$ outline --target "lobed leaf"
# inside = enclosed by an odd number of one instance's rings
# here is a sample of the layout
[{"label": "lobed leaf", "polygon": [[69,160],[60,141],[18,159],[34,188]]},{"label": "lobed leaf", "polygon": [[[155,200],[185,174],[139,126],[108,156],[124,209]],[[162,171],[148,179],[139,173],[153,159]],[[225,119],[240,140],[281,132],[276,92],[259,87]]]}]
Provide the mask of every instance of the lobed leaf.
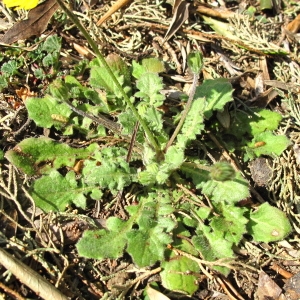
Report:
[{"label": "lobed leaf", "polygon": [[185,148],[188,142],[196,139],[196,135],[201,133],[200,132],[204,129],[204,118],[203,113],[205,109],[206,103],[205,98],[195,98],[187,115],[184,123],[182,127],[180,132],[177,137],[177,141],[176,145],[179,147]]},{"label": "lobed leaf", "polygon": [[156,227],[137,230],[133,230],[127,233],[128,242],[127,251],[131,256],[133,260],[139,267],[143,267],[152,265],[158,261],[164,260],[165,249],[167,244],[172,242],[172,238],[167,234],[163,232],[163,228],[157,225]]},{"label": "lobed leaf", "polygon": [[85,149],[77,148],[72,148],[66,144],[62,144],[45,137],[39,138],[29,138],[24,140],[12,149],[6,152],[6,158],[14,165],[28,175],[41,174],[47,173],[52,169],[57,169],[64,166],[73,167],[76,161],[77,160],[86,158],[92,155],[98,148],[98,144],[92,144]]},{"label": "lobed leaf", "polygon": [[53,169],[49,174],[38,179],[33,183],[31,194],[37,206],[46,212],[53,211],[64,211],[69,204],[76,202],[84,210],[86,206],[85,197],[82,193],[86,193],[90,190],[78,187],[77,182],[75,176],[77,175],[72,171],[68,172],[66,176],[62,176],[60,173]]},{"label": "lobed leaf", "polygon": [[212,80],[204,80],[203,84],[197,87],[194,98],[206,98],[206,105],[204,113],[205,118],[209,119],[212,115],[214,110],[223,111],[225,104],[233,100],[232,96],[233,90],[231,85],[227,79],[223,78],[220,78]]},{"label": "lobed leaf", "polygon": [[162,82],[162,78],[157,75],[159,74],[153,73],[145,73],[143,74],[142,74],[138,81],[136,85],[139,90],[140,91],[135,93],[135,97],[139,97],[140,98],[144,101],[151,107],[158,107],[162,105],[164,100],[165,100],[165,96],[159,92],[162,90],[163,86]]},{"label": "lobed leaf", "polygon": [[217,212],[219,215],[211,218],[210,225],[214,232],[223,232],[223,237],[228,241],[232,242],[236,245],[239,244],[243,236],[247,232],[246,227],[247,222],[248,224],[248,219],[243,215],[247,210],[246,208],[236,207],[232,205],[227,205],[222,201],[217,207]]},{"label": "lobed leaf", "polygon": [[[208,226],[202,225],[201,229],[197,230],[196,235],[192,237],[192,241],[195,247],[201,254],[204,259],[210,261],[214,261],[221,258],[234,258],[234,253],[232,249],[233,243],[234,242],[224,239],[223,232],[219,231],[214,231]],[[212,267],[226,276],[230,273],[230,269],[226,267],[218,266]]]},{"label": "lobed leaf", "polygon": [[132,220],[123,221],[115,217],[110,217],[106,223],[108,230],[98,230],[96,231],[88,230],[84,232],[83,236],[76,245],[76,247],[80,256],[97,259],[102,259],[107,258],[116,259],[122,255],[127,243],[127,232],[131,230],[132,224]]}]

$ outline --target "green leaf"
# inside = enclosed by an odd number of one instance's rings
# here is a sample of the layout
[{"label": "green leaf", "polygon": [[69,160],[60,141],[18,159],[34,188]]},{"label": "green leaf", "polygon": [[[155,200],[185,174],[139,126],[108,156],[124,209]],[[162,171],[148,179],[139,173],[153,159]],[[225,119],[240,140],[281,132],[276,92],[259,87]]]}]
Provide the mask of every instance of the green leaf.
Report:
[{"label": "green leaf", "polygon": [[271,242],[278,241],[284,239],[287,235],[291,233],[292,229],[291,225],[287,217],[282,211],[277,208],[271,206],[267,203],[263,203],[265,204],[260,205],[258,209],[254,212],[250,212],[250,219],[247,225],[248,232],[250,233],[257,242]]},{"label": "green leaf", "polygon": [[8,81],[7,77],[9,76],[0,75],[0,92],[2,92],[2,90],[8,87]]},{"label": "green leaf", "polygon": [[250,159],[255,159],[253,158],[259,157],[263,155],[267,155],[271,156],[275,154],[275,155],[279,156],[290,144],[291,143],[287,136],[283,135],[275,135],[271,132],[270,131],[266,131],[255,136],[251,143],[249,143],[247,149],[246,147],[246,151]]},{"label": "green leaf", "polygon": [[131,84],[131,76],[130,71],[126,63],[119,55],[115,53],[111,53],[106,57],[106,61],[110,67],[113,71],[118,71],[120,75],[123,75],[124,77],[124,82],[126,86],[130,86]]},{"label": "green leaf", "polygon": [[141,76],[137,82],[136,86],[140,91],[136,93],[135,92],[135,97],[139,97],[140,98],[148,104],[149,106],[158,107],[162,105],[164,100],[165,100],[165,96],[160,93],[163,87],[162,80],[156,73],[146,73]]},{"label": "green leaf", "polygon": [[145,67],[138,63],[134,61],[132,61],[132,76],[133,76],[137,79],[138,79],[142,76],[141,75],[147,72],[146,67]]},{"label": "green leaf", "polygon": [[46,212],[53,211],[64,211],[67,205],[73,202],[78,202],[83,209],[85,208],[85,198],[82,193],[82,189],[78,188],[74,172],[72,171],[67,173],[67,174],[64,178],[57,170],[53,170],[46,176],[44,176],[34,182],[31,193],[36,205],[44,211]]},{"label": "green leaf", "polygon": [[163,270],[160,274],[163,286],[167,289],[174,291],[180,292],[186,294],[191,295],[197,291],[198,287],[197,278],[194,274],[198,274],[200,270],[199,265],[194,261],[186,257],[182,256],[177,256],[173,254],[168,261],[162,262],[161,266]]},{"label": "green leaf", "polygon": [[156,163],[151,163],[147,165],[146,170],[142,171],[138,173],[138,181],[143,185],[150,185],[156,183],[156,177],[159,169],[159,165]]},{"label": "green leaf", "polygon": [[[192,178],[193,183],[198,187],[196,188],[200,188],[203,183],[209,180],[210,180],[210,174],[208,170],[205,168],[209,168],[207,161],[197,161],[197,163],[183,163],[181,167],[181,170],[187,177]],[[205,169],[203,167],[204,165]]]},{"label": "green leaf", "polygon": [[160,60],[157,58],[151,57],[153,58],[147,58],[142,60],[142,65],[146,70],[148,72],[158,73],[165,72],[165,70],[164,63]]},{"label": "green leaf", "polygon": [[56,54],[48,53],[50,54],[48,54],[44,57],[42,61],[43,65],[43,66],[48,67],[50,67],[56,64],[57,62],[57,58]]},{"label": "green leaf", "polygon": [[154,264],[156,261],[163,260],[167,244],[172,242],[172,236],[166,233],[174,229],[177,224],[168,216],[175,211],[171,204],[171,200],[169,194],[163,191],[158,191],[155,193],[149,193],[147,197],[141,197],[140,200],[139,211],[135,210],[135,217],[139,230],[133,230],[127,233],[128,241],[128,246],[127,251],[132,257],[134,262],[140,266],[140,267]]},{"label": "green leaf", "polygon": [[195,52],[191,52],[188,54],[187,61],[188,67],[191,69],[192,73],[197,74],[199,74],[203,66],[203,56],[201,52],[199,51],[193,51]]},{"label": "green leaf", "polygon": [[131,228],[133,224],[131,220],[123,221],[115,217],[111,217],[107,220],[106,225],[108,230],[102,230],[94,231],[88,230],[84,232],[83,236],[76,245],[79,255],[84,257],[98,259],[100,260],[106,258],[116,259],[122,255],[126,247],[127,241],[127,233]]},{"label": "green leaf", "polygon": [[203,114],[206,104],[205,98],[195,98],[187,115],[184,123],[180,132],[177,137],[177,141],[176,145],[179,147],[185,148],[188,142],[196,139],[196,135],[201,133],[200,132],[204,129],[204,119]]},{"label": "green leaf", "polygon": [[11,60],[7,62],[2,64],[1,71],[6,77],[9,77],[14,75],[18,73],[19,66],[16,60]]},{"label": "green leaf", "polygon": [[102,99],[100,96],[100,93],[95,90],[82,85],[81,84],[75,77],[68,75],[66,76],[65,77],[65,83],[69,90],[73,98],[84,98],[91,101],[95,104],[101,105],[101,111],[103,112],[108,112],[107,105]]},{"label": "green leaf", "polygon": [[264,109],[257,109],[253,110],[260,116],[255,115],[249,125],[251,129],[250,133],[254,136],[267,130],[271,131],[277,129],[281,120],[282,120],[282,116],[279,113]]},{"label": "green leaf", "polygon": [[[97,59],[96,59],[90,63],[91,69],[90,75],[90,79],[89,81],[92,87],[97,89],[101,89],[105,90],[108,96],[112,99],[119,98],[117,99],[122,99],[123,97],[121,92],[117,87],[114,82],[112,78],[105,67],[100,65]],[[124,89],[124,91],[128,94],[130,94],[131,90],[131,86],[129,86],[126,82],[126,77],[122,74],[120,74],[120,70],[112,70],[115,76],[119,83]]]},{"label": "green leaf", "polygon": [[[84,168],[82,170],[83,180],[86,185],[98,185],[102,188],[108,188],[114,193],[115,193],[131,183],[133,178],[134,173],[133,169],[129,169],[129,165],[126,161],[126,150],[122,148],[116,148],[113,147],[109,148],[104,148],[101,152],[97,153],[97,161],[90,160],[85,162]],[[99,166],[99,162],[101,163]]]},{"label": "green leaf", "polygon": [[41,49],[47,53],[58,52],[58,53],[60,52],[61,44],[61,37],[59,37],[56,35],[52,35],[48,37],[42,45]]},{"label": "green leaf", "polygon": [[[122,95],[112,79],[104,67],[99,67],[95,68],[95,67],[91,69],[90,79],[90,83],[92,87],[100,89],[103,89],[118,98],[122,98]],[[124,80],[123,76],[118,76],[120,75],[116,74],[115,75],[121,86],[123,85],[124,81]]]},{"label": "green leaf", "polygon": [[156,181],[160,184],[164,183],[169,177],[172,172],[180,168],[181,164],[184,162],[184,150],[181,148],[176,147],[178,146],[172,146],[170,147],[169,147],[165,155],[165,160],[159,165],[159,169],[156,175]]},{"label": "green leaf", "polygon": [[4,151],[0,149],[0,160],[3,160],[4,158]]},{"label": "green leaf", "polygon": [[246,224],[248,223],[248,219],[243,215],[247,210],[246,208],[238,207],[231,205],[227,205],[223,202],[216,206],[218,207],[217,213],[220,215],[212,217],[210,224],[211,227],[214,232],[218,231],[223,232],[224,239],[228,241],[232,242],[237,246],[246,232]]},{"label": "green leaf", "polygon": [[34,75],[37,79],[41,79],[42,80],[46,78],[46,75],[43,69],[42,68],[38,68],[34,70]]},{"label": "green leaf", "polygon": [[223,161],[221,161],[214,163],[215,164],[210,167],[210,173],[209,175],[212,180],[219,181],[226,181],[234,179],[236,175],[236,172],[234,168],[227,162]]},{"label": "green leaf", "polygon": [[208,25],[217,33],[233,40],[238,40],[238,37],[232,33],[232,28],[233,26],[229,23],[222,20],[219,20],[215,18],[208,17],[204,15],[202,17],[207,25]]},{"label": "green leaf", "polygon": [[273,8],[273,4],[272,0],[262,0],[258,1],[260,2],[260,9],[263,10],[267,10],[265,9],[271,10]]},{"label": "green leaf", "polygon": [[[232,251],[233,242],[228,240],[224,239],[224,233],[221,231],[213,231],[210,227],[203,225],[200,230],[196,231],[197,235],[193,236],[192,241],[196,249],[200,252],[204,259],[210,261],[214,261],[221,258],[233,258],[234,256],[233,249]],[[226,276],[230,273],[230,269],[226,267],[217,266],[212,268],[222,273],[222,274]]]},{"label": "green leaf", "polygon": [[224,201],[227,203],[235,203],[249,196],[250,195],[248,186],[248,182],[237,172],[235,179],[231,180],[223,181],[209,180],[205,182],[201,182],[196,188],[202,188],[202,192],[210,197],[211,200],[218,202]]},{"label": "green leaf", "polygon": [[43,98],[30,98],[26,100],[25,105],[28,111],[29,117],[31,119],[40,127],[49,128],[53,126],[58,129],[64,126],[65,124],[60,122],[56,120],[53,116],[61,116],[68,119],[72,113],[71,109],[67,105],[63,103],[59,103],[56,99],[48,95]]},{"label": "green leaf", "polygon": [[49,89],[52,96],[56,99],[60,101],[69,100],[69,99],[71,96],[69,90],[70,90],[64,82],[60,79],[56,79],[49,85]]},{"label": "green leaf", "polygon": [[158,261],[164,260],[164,254],[167,244],[172,242],[172,238],[167,234],[163,232],[163,228],[157,226],[151,229],[147,228],[149,230],[133,230],[127,233],[128,243],[127,252],[132,256],[133,260],[139,267],[143,267],[152,265]]},{"label": "green leaf", "polygon": [[163,62],[156,58],[147,58],[142,60],[142,64],[139,64],[134,61],[132,63],[133,70],[132,73],[133,76],[138,79],[145,73],[160,73],[165,71],[165,68]]},{"label": "green leaf", "polygon": [[282,118],[280,114],[264,109],[253,109],[253,113],[249,114],[239,111],[235,113],[233,121],[229,129],[229,132],[239,138],[242,138],[247,132],[253,136],[257,136],[256,135],[269,130],[270,131],[276,130]]},{"label": "green leaf", "polygon": [[163,124],[162,113],[155,109],[156,108],[152,106],[147,108],[146,113],[143,117],[147,122],[152,130],[160,133],[161,131],[163,134]]},{"label": "green leaf", "polygon": [[[125,135],[131,135],[134,131],[134,129],[136,125],[136,120],[133,116],[132,111],[129,109],[127,109],[123,111],[118,115],[118,121],[122,126],[122,134]],[[139,127],[136,138],[136,141],[142,144],[143,144],[145,140],[145,136],[143,131],[142,131],[140,127]]]},{"label": "green leaf", "polygon": [[232,96],[233,90],[231,85],[227,79],[223,78],[220,78],[212,80],[204,80],[203,84],[197,87],[194,98],[206,98],[206,105],[204,113],[205,118],[209,119],[212,115],[214,110],[223,111],[225,104],[233,100]]},{"label": "green leaf", "polygon": [[42,137],[40,138],[29,138],[24,140],[12,149],[6,152],[6,158],[14,165],[28,175],[43,174],[54,168],[55,169],[65,166],[73,167],[76,160],[87,158],[93,154],[98,148],[98,144],[92,144],[85,149],[77,148],[72,148],[65,144],[58,143],[48,138]]}]

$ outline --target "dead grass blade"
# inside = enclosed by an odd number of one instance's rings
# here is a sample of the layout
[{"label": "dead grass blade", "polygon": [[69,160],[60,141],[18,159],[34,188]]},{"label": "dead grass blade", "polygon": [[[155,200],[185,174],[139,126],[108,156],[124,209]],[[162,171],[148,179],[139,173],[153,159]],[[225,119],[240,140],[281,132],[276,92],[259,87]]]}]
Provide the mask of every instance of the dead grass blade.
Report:
[{"label": "dead grass blade", "polygon": [[180,28],[184,22],[188,19],[189,13],[189,9],[190,3],[185,2],[187,1],[182,1],[179,3],[180,0],[179,1],[175,1],[174,7],[173,12],[174,10],[174,14],[168,30],[164,38],[164,42],[168,41]]}]

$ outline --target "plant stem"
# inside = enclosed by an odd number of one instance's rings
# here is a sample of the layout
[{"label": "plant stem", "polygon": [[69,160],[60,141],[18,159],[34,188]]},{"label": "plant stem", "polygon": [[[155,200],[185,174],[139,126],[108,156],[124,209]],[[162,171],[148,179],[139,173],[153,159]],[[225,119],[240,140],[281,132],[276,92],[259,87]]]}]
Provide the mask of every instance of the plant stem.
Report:
[{"label": "plant stem", "polygon": [[183,125],[189,111],[192,104],[193,99],[195,94],[196,88],[198,83],[199,75],[198,73],[193,73],[193,80],[191,89],[189,95],[189,97],[184,110],[182,114],[181,118],[176,128],[164,150],[165,153],[170,146],[171,146],[181,129],[182,125]]},{"label": "plant stem", "polygon": [[105,59],[99,50],[96,44],[82,25],[78,19],[65,5],[62,0],[57,0],[58,3],[67,15],[78,28],[86,39],[89,44],[96,55],[100,63],[107,71],[109,75],[112,79],[114,83],[121,93],[124,99],[134,115],[141,125],[147,136],[151,145],[155,148],[156,152],[160,152],[160,148],[154,136],[145,122],[140,116],[138,112],[134,106],[131,102],[128,96],[124,90],[115,76],[113,72],[107,63]]}]

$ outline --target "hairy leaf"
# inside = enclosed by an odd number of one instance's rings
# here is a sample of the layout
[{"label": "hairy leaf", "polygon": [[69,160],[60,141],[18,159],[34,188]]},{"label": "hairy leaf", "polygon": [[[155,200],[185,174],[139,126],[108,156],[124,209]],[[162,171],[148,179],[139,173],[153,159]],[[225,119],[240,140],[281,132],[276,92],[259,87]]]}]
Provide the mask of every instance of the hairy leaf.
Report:
[{"label": "hairy leaf", "polygon": [[137,82],[137,87],[139,90],[139,92],[135,93],[135,97],[139,97],[140,98],[148,104],[149,106],[154,107],[158,107],[162,105],[165,98],[166,97],[159,92],[163,89],[162,79],[155,73],[144,73],[139,79]]},{"label": "hairy leaf", "polygon": [[189,111],[186,118],[180,133],[178,134],[177,139],[177,143],[178,147],[180,147],[185,148],[186,144],[190,141],[196,139],[196,135],[201,133],[200,132],[204,129],[204,121],[203,114],[206,104],[205,98],[195,98]]},{"label": "hairy leaf", "polygon": [[135,263],[141,267],[153,264],[159,260],[163,260],[166,247],[167,244],[172,242],[172,237],[165,232],[169,232],[177,225],[168,215],[172,213],[174,209],[171,205],[171,200],[168,194],[164,192],[158,192],[156,193],[150,193],[147,198],[143,196],[140,200],[140,208],[139,213],[136,217],[136,221],[139,227],[139,230],[133,230],[127,234],[128,240],[128,246],[127,251],[132,257]]},{"label": "hairy leaf", "polygon": [[180,168],[181,165],[184,161],[184,150],[176,146],[173,146],[169,147],[165,155],[165,160],[159,165],[159,169],[156,175],[156,179],[159,184],[165,183],[165,182],[169,177],[172,172]]},{"label": "hairy leaf", "polygon": [[212,80],[205,80],[202,85],[198,86],[196,90],[194,98],[205,98],[207,103],[205,108],[204,115],[208,120],[212,115],[215,110],[219,111],[223,111],[225,104],[233,100],[232,96],[233,90],[231,85],[227,79],[223,78],[219,78]]},{"label": "hairy leaf", "polygon": [[263,155],[268,155],[270,156],[275,154],[275,155],[279,156],[290,144],[291,143],[287,136],[283,135],[275,135],[271,132],[270,131],[266,131],[255,136],[251,143],[249,143],[247,148],[246,149],[249,158],[252,159],[259,157]]},{"label": "hairy leaf", "polygon": [[[112,78],[109,74],[105,67],[100,65],[97,59],[96,59],[90,63],[91,69],[89,82],[93,88],[105,90],[107,94],[111,101],[116,104],[117,99],[122,99],[123,98],[122,94],[115,84]],[[114,68],[113,72],[119,83],[124,89],[124,90],[129,96],[131,92],[131,88],[126,81],[126,76],[122,75],[121,70],[115,69]],[[123,102],[118,102],[120,105]]]},{"label": "hairy leaf", "polygon": [[68,75],[66,76],[65,77],[65,82],[73,98],[83,98],[87,99],[91,101],[95,104],[100,104],[102,109],[100,110],[103,112],[108,112],[108,109],[106,104],[101,97],[99,93],[94,89],[92,89],[82,85],[81,84],[75,77]]},{"label": "hairy leaf", "polygon": [[54,170],[47,175],[35,181],[32,188],[31,194],[37,206],[46,212],[53,211],[64,211],[67,205],[76,202],[77,204],[81,204],[81,208],[85,209],[85,197],[82,192],[88,192],[88,190],[85,190],[77,186],[75,175],[74,171],[68,172],[66,176],[62,176],[60,173]]},{"label": "hairy leaf", "polygon": [[253,109],[253,113],[247,114],[244,112],[236,112],[234,116],[233,121],[228,131],[233,134],[239,138],[241,138],[247,133],[253,136],[269,130],[269,131],[276,130],[282,118],[280,114],[264,109]]},{"label": "hairy leaf", "polygon": [[127,233],[128,243],[127,251],[132,257],[134,261],[139,267],[143,267],[152,265],[158,261],[164,260],[164,254],[167,244],[172,242],[172,238],[167,234],[163,232],[163,228],[159,227],[154,227],[141,230],[133,230]]},{"label": "hairy leaf", "polygon": [[218,202],[224,201],[227,203],[235,203],[249,196],[249,192],[248,183],[238,172],[235,179],[231,180],[224,181],[208,180],[207,182],[203,182],[198,185],[197,188],[202,188],[202,192],[210,197],[211,200]]},{"label": "hairy leaf", "polygon": [[142,60],[142,64],[137,63],[134,61],[132,61],[132,65],[133,69],[132,74],[135,78],[139,79],[144,73],[160,73],[165,71],[165,66],[164,68],[163,62],[156,58],[148,58]]},{"label": "hairy leaf", "polygon": [[58,129],[59,129],[66,125],[53,117],[54,116],[60,116],[65,118],[69,121],[69,118],[72,113],[71,109],[64,103],[59,103],[54,97],[47,95],[43,98],[30,98],[26,100],[25,105],[28,111],[29,117],[31,119],[39,126],[46,128],[49,128],[53,126]]},{"label": "hairy leaf", "polygon": [[132,220],[123,221],[115,217],[111,217],[106,221],[107,230],[102,230],[94,231],[88,230],[84,232],[83,236],[76,245],[79,255],[90,258],[101,259],[107,258],[116,259],[122,255],[127,243],[127,238],[126,236],[128,231],[131,230],[132,224]]},{"label": "hairy leaf", "polygon": [[[219,231],[213,231],[210,227],[203,225],[200,230],[197,230],[197,234],[191,239],[196,249],[200,252],[204,259],[210,261],[214,261],[221,258],[233,258],[234,256],[233,249],[232,251],[233,242],[228,240],[224,239],[223,232]],[[230,271],[231,270],[225,267],[217,266],[212,268],[217,270],[227,277]]]},{"label": "hairy leaf", "polygon": [[192,295],[198,289],[197,278],[194,274],[198,274],[200,269],[198,264],[194,261],[187,257],[181,256],[172,255],[167,261],[162,262],[161,267],[162,265],[163,270],[160,274],[163,286],[168,289],[174,291],[180,292],[185,294]]},{"label": "hairy leaf", "polygon": [[24,140],[11,150],[6,153],[6,157],[9,161],[28,175],[41,174],[48,172],[51,169],[57,169],[64,166],[73,167],[76,160],[87,158],[93,154],[98,148],[97,144],[92,144],[85,149],[77,148],[72,148],[65,144],[58,143],[46,137],[39,138],[29,138]]},{"label": "hairy leaf", "polygon": [[263,203],[265,204],[260,205],[258,209],[254,212],[250,212],[250,220],[247,226],[248,231],[253,237],[257,242],[267,242],[265,243],[271,242],[278,241],[283,239],[293,230],[290,223],[286,216],[282,211],[277,208],[271,206],[267,203]]},{"label": "hairy leaf", "polygon": [[134,173],[133,169],[129,169],[129,165],[126,161],[126,150],[122,148],[116,148],[112,147],[110,148],[105,148],[100,152],[96,154],[97,161],[90,160],[86,162],[82,171],[83,180],[86,185],[98,185],[102,188],[108,188],[114,193],[121,190],[132,182],[132,178]]},{"label": "hairy leaf", "polygon": [[213,231],[216,232],[218,231],[223,232],[223,237],[228,241],[233,242],[236,246],[241,241],[243,234],[247,233],[246,226],[248,219],[244,217],[244,213],[246,212],[247,208],[235,207],[232,205],[227,205],[222,201],[217,207],[218,208],[217,212],[219,215],[212,218],[210,222],[210,225]]}]

